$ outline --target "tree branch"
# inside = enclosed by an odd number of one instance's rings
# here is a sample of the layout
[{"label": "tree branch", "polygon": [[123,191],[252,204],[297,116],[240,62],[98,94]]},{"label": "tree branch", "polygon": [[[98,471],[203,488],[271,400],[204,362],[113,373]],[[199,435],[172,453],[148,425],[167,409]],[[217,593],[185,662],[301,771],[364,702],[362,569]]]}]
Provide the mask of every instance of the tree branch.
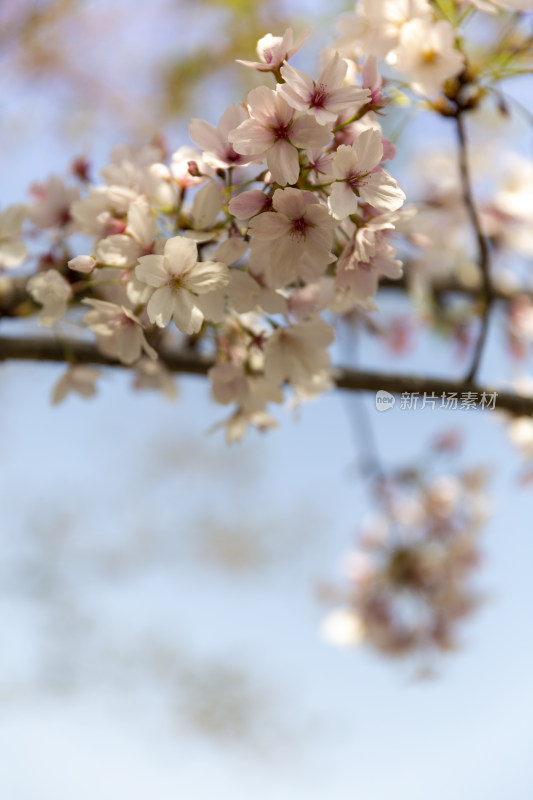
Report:
[{"label": "tree branch", "polygon": [[[436,399],[456,393],[460,403],[462,393],[473,392],[479,395],[497,393],[496,408],[507,411],[516,416],[533,416],[533,397],[525,397],[509,392],[499,391],[496,387],[479,385],[473,381],[457,381],[432,377],[370,372],[339,367],[332,371],[337,388],[345,390],[374,392],[384,390],[396,395],[416,393],[421,397],[434,395]],[[39,337],[18,339],[0,336],[0,360],[36,361],[65,363],[67,351],[74,364],[89,364],[113,367],[129,368],[119,362],[110,360],[98,351],[96,344],[77,340],[59,341],[51,338]],[[210,358],[192,351],[162,349],[159,354],[162,363],[172,372],[194,375],[205,375],[215,362]]]},{"label": "tree branch", "polygon": [[483,288],[481,318],[481,328],[470,369],[466,377],[466,381],[473,381],[478,369],[488,332],[490,311],[493,297],[490,273],[490,256],[488,242],[482,230],[480,220],[474,202],[468,161],[466,135],[461,109],[455,117],[459,149],[459,163],[463,198],[471,224],[477,240],[478,252],[478,264],[482,276]]}]

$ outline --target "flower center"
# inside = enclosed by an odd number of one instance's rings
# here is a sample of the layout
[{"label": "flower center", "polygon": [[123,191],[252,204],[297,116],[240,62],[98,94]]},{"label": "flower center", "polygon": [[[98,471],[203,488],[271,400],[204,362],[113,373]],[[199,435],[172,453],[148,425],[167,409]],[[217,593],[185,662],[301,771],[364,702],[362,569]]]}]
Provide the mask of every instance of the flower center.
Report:
[{"label": "flower center", "polygon": [[291,238],[296,240],[301,241],[306,238],[306,231],[309,226],[309,224],[303,216],[293,221],[290,233]]},{"label": "flower center", "polygon": [[277,126],[272,127],[272,130],[278,140],[283,139],[288,139],[290,131],[292,127],[292,120],[289,122],[284,124],[280,124]]},{"label": "flower center", "polygon": [[310,99],[310,106],[315,107],[323,107],[327,98],[328,94],[326,88],[323,84],[315,85],[315,90],[312,95]]},{"label": "flower center", "polygon": [[357,188],[362,185],[362,180],[364,176],[364,173],[354,173],[347,177],[346,181],[351,188],[355,190]]},{"label": "flower center", "polygon": [[226,160],[231,163],[238,162],[242,158],[240,154],[236,153],[236,152],[231,144],[229,144],[226,151]]},{"label": "flower center", "polygon": [[435,50],[428,46],[422,53],[422,61],[427,64],[433,63],[438,59],[438,54]]}]

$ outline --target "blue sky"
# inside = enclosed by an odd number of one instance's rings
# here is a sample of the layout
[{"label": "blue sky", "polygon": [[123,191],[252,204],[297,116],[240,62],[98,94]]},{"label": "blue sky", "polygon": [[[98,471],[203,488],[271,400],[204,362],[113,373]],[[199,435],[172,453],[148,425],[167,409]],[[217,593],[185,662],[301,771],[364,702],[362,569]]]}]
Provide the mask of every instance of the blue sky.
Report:
[{"label": "blue sky", "polygon": [[[105,374],[98,396],[89,402],[70,397],[61,407],[51,407],[50,391],[62,368],[51,365],[7,364],[0,370],[0,538],[4,556],[0,564],[0,795],[11,800],[90,800],[193,797],[280,799],[448,800],[453,796],[479,800],[530,800],[532,789],[533,692],[532,687],[530,494],[516,486],[520,463],[495,415],[400,411],[377,414],[370,396],[365,401],[383,459],[398,462],[416,456],[440,427],[460,426],[467,436],[462,465],[488,464],[494,469],[489,498],[494,511],[484,538],[485,563],[477,581],[488,600],[462,631],[463,649],[438,663],[434,680],[415,680],[413,664],[389,663],[362,648],[347,652],[324,646],[317,629],[326,608],[317,598],[321,583],[342,581],[341,564],[370,505],[354,466],[358,457],[343,396],[333,392],[295,415],[281,414],[281,429],[264,436],[253,433],[243,444],[227,449],[221,434],[207,435],[208,429],[227,412],[211,403],[207,383],[197,378],[179,378],[180,397],[173,405],[156,395],[132,392],[127,372]],[[22,187],[69,162],[76,151],[38,130],[2,152],[2,205],[23,197]],[[416,354],[420,368],[454,365],[443,344],[428,340]],[[101,154],[116,141],[100,132],[94,151]],[[2,103],[33,102],[33,96],[12,98],[4,80]],[[381,349],[369,346],[364,360],[375,365],[384,357]],[[499,371],[501,355],[496,342],[486,369]]]}]

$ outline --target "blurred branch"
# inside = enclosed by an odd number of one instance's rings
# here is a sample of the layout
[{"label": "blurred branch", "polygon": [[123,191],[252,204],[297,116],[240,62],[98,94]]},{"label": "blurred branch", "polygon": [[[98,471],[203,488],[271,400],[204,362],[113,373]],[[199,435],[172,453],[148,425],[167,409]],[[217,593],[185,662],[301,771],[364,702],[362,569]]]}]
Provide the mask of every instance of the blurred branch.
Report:
[{"label": "blurred branch", "polygon": [[[533,416],[533,397],[525,397],[509,392],[501,392],[497,388],[480,385],[471,380],[461,381],[421,376],[371,372],[339,367],[332,371],[337,388],[352,391],[375,391],[384,390],[394,394],[408,393],[434,395],[438,399],[443,393],[447,395],[454,393],[460,398],[461,393],[471,392],[489,395],[497,393],[496,405],[501,410],[507,411],[514,415]],[[69,360],[76,364],[91,364],[128,368],[118,362],[108,359],[98,351],[96,344],[73,340],[58,340],[41,337],[21,338],[0,337],[0,360],[38,361],[66,363],[67,359],[65,353],[69,353]],[[214,364],[214,360],[199,353],[173,349],[161,349],[159,355],[162,363],[172,372],[204,376]]]},{"label": "blurred branch", "polygon": [[[4,275],[0,280],[0,317],[24,317],[36,312],[38,308],[26,290],[27,277],[10,278]],[[448,294],[459,294],[474,298],[479,297],[480,287],[469,285],[454,277],[433,280],[428,291],[428,296],[436,296]],[[527,297],[533,300],[533,290],[512,287],[496,286],[491,284],[489,297],[493,301],[512,302],[521,297]],[[390,290],[409,294],[409,274],[405,274],[399,279],[381,278],[378,290]],[[409,264],[406,264],[406,272],[409,272]]]},{"label": "blurred branch", "polygon": [[488,241],[482,230],[479,216],[474,203],[468,159],[465,127],[461,109],[455,116],[459,153],[459,163],[463,198],[477,242],[478,252],[478,264],[481,273],[483,290],[480,297],[481,303],[481,328],[470,369],[466,377],[466,381],[472,381],[475,377],[481,358],[488,331],[490,312],[492,301],[492,288],[490,276],[490,257]]}]

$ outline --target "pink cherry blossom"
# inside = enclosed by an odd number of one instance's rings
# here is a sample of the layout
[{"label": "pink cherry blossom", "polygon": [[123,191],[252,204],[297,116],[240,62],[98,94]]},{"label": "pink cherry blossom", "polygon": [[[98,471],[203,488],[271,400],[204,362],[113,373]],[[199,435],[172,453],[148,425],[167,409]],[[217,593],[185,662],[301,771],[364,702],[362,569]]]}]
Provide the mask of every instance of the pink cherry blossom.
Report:
[{"label": "pink cherry blossom", "polygon": [[377,290],[380,276],[398,279],[402,274],[402,262],[394,258],[395,248],[382,237],[374,255],[367,261],[360,261],[349,246],[339,259],[336,280],[336,285],[342,292],[342,301],[345,308],[350,304],[359,306],[367,310],[372,310],[376,308],[373,299]]},{"label": "pink cherry blossom", "polygon": [[225,168],[246,165],[252,162],[253,158],[247,157],[236,152],[228,139],[229,132],[239,126],[244,120],[248,119],[248,114],[242,105],[231,104],[226,110],[220,120],[219,124],[216,128],[208,122],[201,119],[192,119],[189,128],[191,139],[204,150],[203,157],[206,163],[215,168]]},{"label": "pink cherry blossom", "polygon": [[361,133],[355,140],[351,147],[344,145],[339,146],[331,168],[336,181],[332,184],[329,205],[331,212],[336,219],[343,219],[349,215],[357,212],[359,207],[359,199],[371,205],[378,211],[394,211],[401,207],[405,199],[405,195],[393,177],[383,169],[377,169],[383,156],[383,147],[380,133],[371,127]]},{"label": "pink cherry blossom", "polygon": [[349,108],[353,115],[368,101],[370,94],[369,90],[358,87],[342,85],[347,71],[346,63],[336,51],[323,69],[316,83],[305,73],[287,64],[281,68],[281,74],[285,82],[277,87],[278,93],[294,108],[301,111],[309,111],[321,125],[334,123],[340,111]]},{"label": "pink cherry blossom", "polygon": [[295,111],[274,91],[260,85],[248,94],[250,118],[241,123],[236,129],[229,133],[229,141],[233,143],[236,152],[255,157],[266,157],[268,167],[275,181],[282,186],[296,183],[300,172],[299,163],[298,148],[324,147],[330,140],[332,135],[328,129],[320,125],[311,117],[307,115],[296,118]]},{"label": "pink cherry blossom", "polygon": [[302,260],[310,271],[314,271],[318,276],[324,272],[328,263],[334,261],[335,257],[330,251],[335,223],[325,206],[321,205],[313,194],[292,188],[276,190],[273,196],[273,211],[260,214],[251,221],[249,231],[252,236],[252,252],[269,244],[269,264],[266,272],[267,284],[273,288],[281,288],[294,280],[301,271],[300,267]]},{"label": "pink cherry blossom", "polygon": [[309,35],[310,30],[293,43],[293,32],[291,28],[287,28],[282,37],[273,35],[269,33],[260,39],[257,44],[257,52],[261,62],[254,62],[242,60],[236,60],[241,64],[258,70],[263,72],[279,70],[282,64],[290,59],[302,45]]}]

